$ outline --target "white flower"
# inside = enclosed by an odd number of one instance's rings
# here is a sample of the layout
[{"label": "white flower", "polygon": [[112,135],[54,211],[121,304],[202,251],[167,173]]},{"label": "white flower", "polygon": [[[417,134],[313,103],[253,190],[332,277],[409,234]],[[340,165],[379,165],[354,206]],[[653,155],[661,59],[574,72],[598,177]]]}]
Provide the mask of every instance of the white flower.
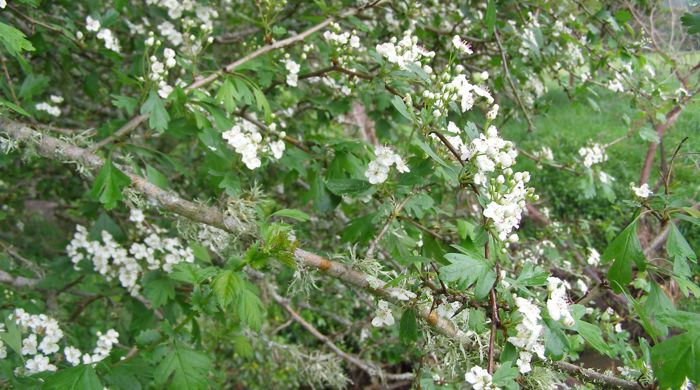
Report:
[{"label": "white flower", "polygon": [[130,211],[129,221],[139,224],[143,223],[145,221],[145,217],[143,211],[139,209],[133,207]]},{"label": "white flower", "polygon": [[24,355],[33,355],[37,354],[37,335],[33,333],[26,338],[22,341],[22,345],[21,354]]},{"label": "white flower", "polygon": [[99,20],[94,19],[90,16],[86,16],[86,30],[89,31],[93,32],[97,32],[100,30],[101,26]]},{"label": "white flower", "polygon": [[61,111],[59,107],[51,105],[51,104],[45,102],[41,102],[36,104],[35,107],[37,110],[46,112],[47,113],[52,116],[57,117],[61,116]]},{"label": "white flower", "polygon": [[298,85],[298,74],[300,70],[300,65],[288,58],[285,62],[285,67],[288,72],[286,80],[287,85],[295,87]]},{"label": "white flower", "polygon": [[484,369],[478,366],[473,366],[470,371],[465,374],[465,381],[472,385],[472,389],[477,390],[495,390],[499,388],[493,386],[492,380],[492,376]]},{"label": "white flower", "polygon": [[49,358],[45,356],[39,354],[34,356],[33,358],[26,361],[25,366],[28,375],[32,375],[36,373],[47,371],[56,371],[57,367],[54,365],[49,363]]},{"label": "white flower", "polygon": [[[241,155],[243,162],[247,168],[252,170],[261,166],[260,154],[264,152],[269,153],[276,159],[281,158],[284,151],[284,142],[280,140],[271,142],[267,139],[264,140],[257,127],[252,123],[246,120],[238,120],[231,129],[223,133],[222,136],[235,151]],[[280,137],[284,136],[282,131]]]},{"label": "white flower", "polygon": [[375,312],[375,316],[372,321],[372,325],[376,327],[391,326],[395,323],[391,310],[387,301],[381,300],[378,303],[378,307]]},{"label": "white flower", "polygon": [[584,159],[583,163],[585,167],[591,167],[592,165],[601,163],[608,160],[608,157],[605,151],[605,148],[599,144],[595,143],[592,145],[580,148],[578,152]]},{"label": "white flower", "polygon": [[400,156],[394,152],[392,148],[384,146],[377,146],[375,149],[375,153],[376,159],[368,164],[368,168],[365,172],[365,175],[371,184],[380,184],[387,180],[391,165],[395,165],[398,172],[403,173],[411,172],[409,168]]},{"label": "white flower", "polygon": [[50,95],[50,99],[52,103],[58,104],[63,103],[64,99],[62,96],[58,95]]},{"label": "white flower", "polygon": [[469,55],[474,53],[473,52],[469,43],[464,42],[458,35],[455,35],[452,40],[452,42],[455,48],[459,51]]},{"label": "white flower", "polygon": [[67,362],[74,366],[80,364],[80,359],[82,354],[80,350],[77,348],[70,346],[64,348],[64,352],[65,358]]},{"label": "white flower", "polygon": [[650,189],[648,184],[646,183],[645,183],[638,187],[635,186],[634,183],[630,183],[630,186],[633,191],[638,198],[646,199],[647,198],[652,195],[653,195],[653,193]]},{"label": "white flower", "polygon": [[410,291],[404,289],[398,288],[390,288],[388,291],[391,296],[399,300],[404,301],[408,301],[408,300],[416,298],[417,296],[416,294]]},{"label": "white flower", "polygon": [[600,263],[601,257],[600,253],[594,248],[590,247],[588,249],[589,255],[587,259],[587,263],[590,265],[596,266]]},{"label": "white flower", "polygon": [[608,82],[608,89],[614,92],[624,92],[624,87],[621,82],[617,79],[613,79]]},{"label": "white flower", "polygon": [[488,111],[486,116],[488,120],[493,120],[497,117],[499,109],[499,105],[498,104],[494,104],[490,110]]},{"label": "white flower", "polygon": [[516,364],[518,367],[521,374],[525,374],[531,371],[531,367],[530,362],[531,364],[532,354],[529,352],[525,351],[521,351],[519,354],[519,358],[517,359]]},{"label": "white flower", "polygon": [[558,321],[561,319],[564,325],[569,327],[574,325],[575,322],[569,310],[569,305],[567,301],[567,293],[566,295],[567,285],[561,279],[554,277],[547,277],[548,283],[549,299],[547,302],[548,313],[553,320]]},{"label": "white flower", "polygon": [[588,287],[584,280],[580,279],[579,278],[576,282],[576,287],[580,290],[582,294],[586,295],[588,291]]}]

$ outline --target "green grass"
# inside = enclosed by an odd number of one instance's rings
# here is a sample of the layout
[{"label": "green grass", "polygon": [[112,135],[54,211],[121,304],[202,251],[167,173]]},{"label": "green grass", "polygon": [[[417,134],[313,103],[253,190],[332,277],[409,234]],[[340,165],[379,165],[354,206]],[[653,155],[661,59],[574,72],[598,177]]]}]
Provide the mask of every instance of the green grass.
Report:
[{"label": "green grass", "polygon": [[[578,157],[577,150],[590,140],[603,144],[610,142],[626,134],[629,128],[623,120],[624,114],[633,119],[634,112],[628,99],[608,91],[598,91],[600,97],[597,102],[601,110],[597,112],[584,100],[571,100],[560,90],[553,90],[542,98],[550,103],[547,111],[536,115],[533,119],[536,130],[529,134],[524,122],[510,121],[502,130],[506,138],[515,141],[520,148],[529,151],[538,149],[544,145],[553,149],[556,161],[571,162],[573,157]],[[700,151],[700,101],[696,101],[686,108],[677,121],[666,134],[664,140],[666,153],[670,156],[684,137],[688,138],[674,163],[674,179],[672,185],[672,191],[689,198],[693,196],[700,186],[699,171],[696,162],[700,157],[691,153]],[[637,133],[632,137],[608,148],[609,160],[601,165],[602,170],[617,178],[615,189],[618,196],[628,198],[628,183],[638,181],[644,159],[649,143],[643,140]],[[657,151],[657,157],[650,182],[653,187],[659,177],[658,170],[659,155]],[[533,162],[523,162],[523,168],[535,169]],[[544,167],[544,175],[551,175],[553,169]],[[571,174],[557,169],[556,176]],[[543,188],[546,193],[550,188]]]}]

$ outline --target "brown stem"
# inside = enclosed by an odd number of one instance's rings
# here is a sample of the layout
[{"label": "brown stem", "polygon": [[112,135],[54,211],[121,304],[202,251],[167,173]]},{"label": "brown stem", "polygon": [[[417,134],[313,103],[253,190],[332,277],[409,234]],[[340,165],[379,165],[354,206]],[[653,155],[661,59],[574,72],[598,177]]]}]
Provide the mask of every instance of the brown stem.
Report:
[{"label": "brown stem", "polygon": [[[639,185],[647,183],[649,178],[658,146],[658,143],[652,142],[648,147],[639,181]],[[673,125],[680,115],[683,109],[683,107],[679,104],[674,107],[666,114],[664,122],[657,125],[656,128],[657,135],[659,139],[663,138],[664,134],[669,127]]]}]

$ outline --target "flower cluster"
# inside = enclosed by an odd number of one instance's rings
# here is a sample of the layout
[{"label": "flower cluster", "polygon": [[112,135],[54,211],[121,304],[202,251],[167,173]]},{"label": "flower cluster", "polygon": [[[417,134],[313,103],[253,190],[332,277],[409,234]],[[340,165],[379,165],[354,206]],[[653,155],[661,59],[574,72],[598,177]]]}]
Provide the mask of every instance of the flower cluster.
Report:
[{"label": "flower cluster", "polygon": [[[260,167],[262,163],[260,157],[261,152],[271,155],[276,160],[281,158],[285,149],[285,144],[282,139],[287,135],[284,131],[279,132],[277,141],[272,141],[268,139],[264,139],[257,126],[250,121],[239,119],[232,128],[222,134],[223,137],[229,145],[233,147],[236,152],[241,155],[243,162],[248,169],[252,170]],[[268,128],[272,131],[276,131],[276,124],[272,123]]]},{"label": "flower cluster", "polygon": [[360,39],[357,35],[355,30],[342,32],[340,25],[334,22],[330,24],[331,30],[325,31],[323,37],[327,42],[331,44],[333,51],[333,58],[339,65],[344,66],[350,63],[351,57],[354,51],[361,50]]},{"label": "flower cluster", "polygon": [[521,297],[516,297],[515,299],[518,312],[523,316],[522,320],[516,327],[517,334],[508,338],[509,342],[522,350],[519,354],[519,358],[516,362],[521,373],[526,373],[531,371],[530,361],[534,352],[540,359],[545,359],[544,350],[544,346],[541,341],[544,329],[540,323],[541,317],[539,308],[529,300]]},{"label": "flower cluster", "polygon": [[632,182],[631,184],[630,182],[630,187],[636,196],[641,199],[645,199],[652,195],[653,195],[653,193],[649,187],[648,183],[644,183],[640,186],[638,187]]},{"label": "flower cluster", "polygon": [[387,180],[391,165],[395,165],[398,172],[403,173],[411,172],[410,170],[403,160],[392,148],[385,146],[377,146],[375,149],[375,160],[369,163],[368,168],[365,173],[365,175],[371,184],[379,184],[384,182]]},{"label": "flower cluster", "polygon": [[372,321],[372,325],[376,327],[391,326],[395,323],[395,321],[390,308],[388,302],[383,300],[379,300],[378,307],[375,312],[375,316]]},{"label": "flower cluster", "polygon": [[78,225],[73,238],[66,250],[77,270],[80,262],[85,259],[91,260],[95,271],[101,274],[109,281],[115,278],[119,279],[121,285],[133,295],[137,295],[141,287],[137,282],[144,272],[144,268],[151,270],[161,269],[166,272],[171,272],[176,264],[183,262],[194,263],[194,255],[191,248],[183,246],[178,238],[162,238],[161,235],[166,231],[156,226],[146,226],[142,211],[134,208],[131,212],[130,220],[135,223],[140,236],[145,237],[142,242],[133,242],[128,250],[115,240],[108,231],[101,231],[101,240],[90,240],[88,232],[85,227]]},{"label": "flower cluster", "polygon": [[300,70],[300,65],[291,59],[290,60],[289,55],[287,55],[284,61],[285,67],[288,73],[287,74],[286,81],[287,85],[295,87],[298,85],[298,74]]},{"label": "flower cluster", "polygon": [[558,321],[561,319],[564,325],[569,327],[573,326],[575,322],[569,310],[569,304],[567,298],[567,289],[570,288],[567,282],[555,277],[548,277],[548,285],[549,297],[547,304],[548,313],[553,320]]},{"label": "flower cluster", "polygon": [[[25,361],[24,367],[18,367],[15,371],[15,375],[30,375],[47,371],[57,371],[57,366],[51,363],[50,355],[57,361],[57,354],[60,350],[59,342],[63,339],[64,334],[57,320],[44,314],[35,315],[27,313],[24,309],[18,308],[8,317],[17,325],[22,336],[20,353],[24,356],[32,356]],[[119,334],[111,328],[105,335],[97,331],[98,341],[92,355],[87,353],[83,354],[78,348],[70,346],[64,348],[63,353],[66,361],[74,366],[80,364],[82,356],[82,363],[87,364],[102,361],[110,354],[113,347],[118,341]],[[4,346],[0,346],[0,359],[7,358],[7,351]],[[4,327],[0,327],[0,332],[4,332]]]},{"label": "flower cluster", "polygon": [[484,369],[478,366],[473,366],[470,371],[465,374],[465,381],[470,384],[473,390],[499,390],[500,388],[493,386],[492,380],[492,376]]},{"label": "flower cluster", "polygon": [[435,55],[435,51],[429,51],[417,44],[418,38],[412,35],[410,31],[406,31],[403,38],[398,41],[396,37],[392,37],[389,42],[383,43],[376,46],[376,51],[388,61],[399,66],[401,69],[407,69],[411,65],[422,67],[421,61],[432,59]]},{"label": "flower cluster", "polygon": [[119,53],[121,49],[119,42],[117,38],[110,29],[104,28],[101,25],[100,21],[91,17],[92,16],[86,16],[86,30],[92,32],[97,32],[96,37],[104,42],[104,46],[108,49],[117,53]]},{"label": "flower cluster", "polygon": [[596,143],[594,143],[589,146],[586,146],[579,149],[578,153],[584,160],[583,162],[584,166],[589,168],[594,165],[607,161],[608,157],[605,150],[605,147]]},{"label": "flower cluster", "polygon": [[[57,117],[61,116],[61,111],[59,107],[51,104],[47,102],[40,102],[35,105],[35,108],[40,111],[43,111],[52,116]],[[52,103],[59,104],[63,102],[63,98],[61,96],[51,95],[50,99]]]},{"label": "flower cluster", "polygon": [[[151,64],[150,69],[149,79],[158,84],[158,93],[161,98],[166,99],[174,89],[167,81],[169,70],[175,67],[177,63],[175,56],[177,55],[174,50],[170,48],[165,48],[163,51],[163,57],[164,61],[162,62],[154,55],[150,56],[149,60]],[[152,44],[152,35],[147,42],[147,44]]]},{"label": "flower cluster", "polygon": [[[448,109],[450,103],[457,103],[463,113],[473,108],[477,97],[484,99],[488,104],[492,104],[494,100],[487,88],[479,85],[476,79],[472,84],[464,73],[464,69],[462,65],[456,65],[455,70],[458,74],[453,77],[449,72],[445,72],[439,75],[431,75],[434,85],[434,92],[428,90],[424,91],[422,95],[427,106],[432,108],[432,112],[434,117],[438,118],[442,116],[446,118]],[[499,109],[493,106],[488,114],[490,120],[495,119]],[[472,77],[483,79],[482,74],[476,74]]]},{"label": "flower cluster", "polygon": [[464,153],[461,157],[465,160],[469,160],[475,167],[474,183],[485,189],[484,196],[490,201],[484,210],[483,215],[492,221],[500,240],[518,241],[518,235],[510,233],[518,227],[528,198],[535,198],[534,190],[526,186],[530,179],[529,172],[515,172],[510,168],[514,165],[517,152],[513,146],[512,142],[502,139],[494,126],[489,126],[486,132],[471,141],[467,147],[459,146]]}]

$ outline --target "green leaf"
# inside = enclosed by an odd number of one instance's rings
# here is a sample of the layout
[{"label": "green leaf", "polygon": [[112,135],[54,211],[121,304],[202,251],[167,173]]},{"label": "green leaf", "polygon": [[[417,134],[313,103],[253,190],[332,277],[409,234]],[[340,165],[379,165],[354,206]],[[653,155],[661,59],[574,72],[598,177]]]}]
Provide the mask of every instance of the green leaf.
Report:
[{"label": "green leaf", "polygon": [[160,307],[175,297],[175,282],[169,279],[168,278],[155,278],[144,280],[144,294],[155,308]]},{"label": "green leaf", "polygon": [[494,28],[496,21],[496,6],[494,0],[489,0],[488,3],[486,12],[484,16],[484,22],[486,26],[488,34],[493,34]]},{"label": "green leaf", "polygon": [[399,335],[401,342],[405,344],[409,344],[418,340],[418,332],[416,318],[416,314],[414,310],[408,308],[403,314],[401,318],[400,323]]},{"label": "green leaf", "polygon": [[240,292],[243,281],[241,277],[238,274],[231,270],[221,270],[212,282],[212,288],[219,303],[222,308],[226,308]]},{"label": "green leaf", "polygon": [[263,92],[259,88],[254,88],[253,91],[256,101],[256,105],[258,109],[263,111],[266,123],[269,123],[272,119],[272,115],[270,106]]},{"label": "green leaf", "polygon": [[167,177],[157,170],[150,165],[146,164],[146,176],[148,181],[160,188],[166,190],[169,188],[169,185]]},{"label": "green leaf", "polygon": [[476,283],[474,293],[478,299],[486,296],[495,281],[496,276],[491,263],[481,256],[474,253],[449,253],[444,256],[451,264],[441,267],[440,271],[440,275],[442,279],[449,282],[458,281],[461,287],[465,289]]},{"label": "green leaf", "polygon": [[190,349],[175,342],[173,347],[156,368],[154,374],[157,383],[164,385],[172,376],[172,380],[167,388],[178,390],[184,390],[205,389],[209,386],[208,375],[211,363],[208,357],[203,353]]},{"label": "green leaf", "polygon": [[614,261],[608,273],[608,278],[614,291],[618,293],[622,292],[622,288],[628,284],[632,279],[632,267],[634,262],[640,270],[644,270],[646,265],[646,259],[641,247],[636,231],[637,225],[637,220],[635,220],[617,237],[613,241],[607,248],[602,256],[602,261],[607,262]]},{"label": "green leaf", "polygon": [[236,107],[234,99],[235,99],[235,88],[231,80],[227,78],[223,83],[219,89],[216,95],[216,101],[224,106],[225,110],[230,114]]},{"label": "green leaf", "polygon": [[307,213],[297,209],[283,209],[275,212],[270,215],[270,217],[275,217],[273,216],[291,218],[301,222],[309,221],[310,217]]},{"label": "green leaf", "polygon": [[94,368],[90,364],[85,365],[80,365],[58,371],[46,379],[42,388],[45,389],[68,390],[102,390],[104,387],[97,375]]},{"label": "green leaf", "polygon": [[580,320],[576,320],[575,326],[575,330],[594,348],[599,352],[613,358],[614,353],[604,339],[603,340],[601,329],[594,325],[584,321]]},{"label": "green leaf", "polygon": [[544,338],[545,340],[545,350],[550,357],[554,360],[561,360],[563,357],[565,352],[569,351],[570,347],[568,339],[559,322],[548,319],[544,319],[545,327],[544,326],[545,334]]},{"label": "green leaf", "polygon": [[129,116],[133,115],[138,105],[138,101],[136,98],[120,95],[111,95],[113,99],[112,103],[115,107],[123,109],[127,112]]},{"label": "green leaf", "polygon": [[695,34],[700,33],[700,13],[690,13],[686,12],[681,18],[682,25],[688,28],[688,34]]},{"label": "green leaf", "polygon": [[235,335],[232,340],[234,351],[240,356],[245,359],[250,358],[254,356],[254,350],[251,344],[245,336],[239,335]]},{"label": "green leaf", "polygon": [[648,126],[644,127],[639,130],[639,135],[641,139],[648,142],[659,143],[659,137],[657,132],[652,128]]},{"label": "green leaf", "polygon": [[0,339],[14,351],[19,356],[21,356],[22,343],[20,331],[15,321],[9,319],[5,321],[6,328],[5,332],[0,332]]},{"label": "green leaf", "polygon": [[1,99],[0,100],[0,106],[4,106],[24,116],[30,117],[30,114],[26,112],[23,108],[11,102]]},{"label": "green leaf", "polygon": [[149,115],[149,127],[160,132],[164,132],[167,128],[170,118],[170,117],[165,107],[164,101],[160,98],[155,90],[151,90],[148,98],[143,104],[139,113]]},{"label": "green leaf", "polygon": [[394,106],[399,112],[403,116],[410,120],[413,120],[412,116],[409,112],[407,107],[405,103],[401,97],[395,95],[392,99],[391,102]]},{"label": "green leaf", "polygon": [[131,179],[112,164],[111,157],[105,161],[96,178],[91,191],[91,196],[101,202],[107,210],[114,208],[122,198],[122,189],[131,183]]},{"label": "green leaf", "polygon": [[240,320],[252,329],[257,331],[261,329],[263,318],[264,305],[258,296],[253,290],[253,286],[245,282],[245,287],[241,289],[239,294],[235,298],[236,314]]},{"label": "green leaf", "polygon": [[697,262],[697,256],[675,224],[671,220],[669,228],[669,232],[667,240],[667,252],[670,258],[678,257],[686,259],[689,259],[694,262]]},{"label": "green leaf", "polygon": [[27,40],[25,35],[19,30],[7,24],[0,22],[0,40],[10,55],[19,58],[21,53],[24,51],[33,51],[35,50],[30,41]]},{"label": "green leaf", "polygon": [[651,357],[654,374],[658,380],[661,388],[671,388],[678,389],[684,382],[686,377],[695,383],[700,383],[700,331],[694,330],[670,338],[652,347],[651,352]]},{"label": "green leaf", "polygon": [[493,376],[492,380],[494,385],[500,387],[511,388],[510,385],[515,383],[516,378],[519,376],[519,369],[516,367],[512,367],[512,362],[508,362],[501,365],[496,371]]},{"label": "green leaf", "polygon": [[434,152],[432,148],[421,140],[416,138],[414,141],[419,148],[421,149],[429,156],[434,160],[444,167],[449,167],[449,165],[440,157]]},{"label": "green leaf", "polygon": [[367,180],[353,179],[331,179],[326,182],[326,186],[330,192],[334,194],[339,196],[346,195],[359,194],[372,188],[371,184]]}]

